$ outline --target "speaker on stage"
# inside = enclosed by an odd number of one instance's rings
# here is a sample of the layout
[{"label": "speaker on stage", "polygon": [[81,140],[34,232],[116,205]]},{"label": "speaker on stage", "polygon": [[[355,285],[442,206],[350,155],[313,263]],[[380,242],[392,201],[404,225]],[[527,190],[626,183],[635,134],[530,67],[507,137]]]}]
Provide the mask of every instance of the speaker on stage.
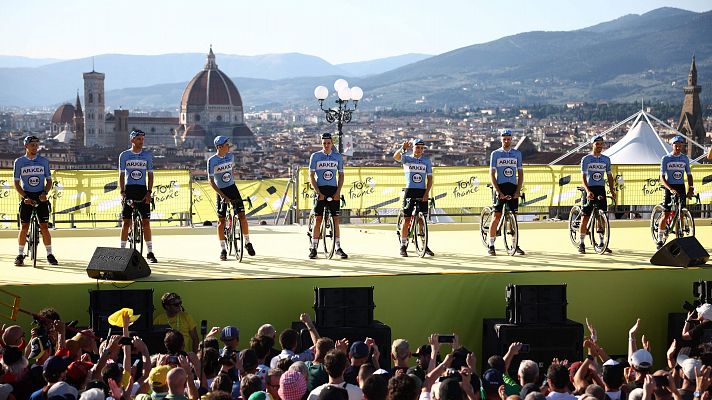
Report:
[{"label": "speaker on stage", "polygon": [[153,315],[154,311],[153,300],[153,289],[137,289],[131,290],[125,289],[123,290],[95,290],[89,291],[90,296],[89,309],[90,323],[91,327],[97,336],[105,338],[110,328],[113,334],[121,334],[121,328],[111,327],[108,321],[108,317],[115,312],[123,308],[129,308],[133,309],[135,315],[141,315],[131,326],[130,329],[139,333],[139,337],[153,330]]},{"label": "speaker on stage", "polygon": [[147,277],[152,273],[144,257],[137,251],[133,249],[121,248],[97,247],[88,265],[86,270],[89,277],[97,279],[120,280],[134,280],[138,278]]},{"label": "speaker on stage", "polygon": [[705,264],[709,260],[709,255],[707,252],[695,237],[685,237],[681,238],[675,238],[666,244],[651,257],[650,263],[654,265],[689,267]]}]

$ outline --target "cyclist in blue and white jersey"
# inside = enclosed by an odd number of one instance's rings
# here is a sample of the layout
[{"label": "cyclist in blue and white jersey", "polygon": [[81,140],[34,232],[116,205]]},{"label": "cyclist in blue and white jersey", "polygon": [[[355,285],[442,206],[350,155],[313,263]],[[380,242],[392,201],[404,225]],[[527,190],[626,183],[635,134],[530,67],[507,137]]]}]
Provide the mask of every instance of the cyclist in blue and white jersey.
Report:
[{"label": "cyclist in blue and white jersey", "polygon": [[[504,205],[506,202],[511,212],[516,212],[518,208],[518,204],[524,176],[523,172],[522,155],[518,150],[511,148],[512,136],[511,130],[507,129],[499,130],[502,147],[492,152],[490,158],[490,170],[491,182],[494,188],[495,195],[494,210],[494,216],[490,224],[489,237],[489,244],[488,255],[496,255],[494,244],[498,225],[501,218]],[[516,253],[521,255],[525,254],[523,250],[517,246]]]},{"label": "cyclist in blue and white jersey", "polygon": [[48,229],[49,207],[47,195],[52,186],[51,172],[47,158],[38,155],[39,139],[34,136],[29,136],[24,139],[25,155],[16,159],[13,166],[14,186],[22,199],[19,210],[21,223],[18,239],[18,254],[14,262],[15,266],[22,266],[24,262],[24,251],[29,224],[33,208],[33,202],[38,203],[36,211],[39,219],[41,236],[46,249],[48,262],[52,265],[57,265],[58,262],[52,252],[51,237]]},{"label": "cyclist in blue and white jersey", "polygon": [[[658,229],[659,237],[664,237],[665,233],[665,228],[672,217],[672,211],[671,202],[673,194],[678,197],[682,207],[686,207],[686,197],[691,197],[694,193],[694,183],[690,168],[690,161],[686,154],[682,153],[686,143],[684,137],[677,135],[672,142],[673,152],[664,156],[661,158],[661,166],[660,181],[664,189],[664,193],[663,206],[665,210],[665,218],[661,218]],[[658,241],[657,248],[660,249],[663,245],[663,241]],[[688,188],[686,192],[685,185],[685,175],[687,176]]]},{"label": "cyclist in blue and white jersey", "polygon": [[[405,191],[403,197],[403,209],[404,219],[400,234],[401,241],[400,252],[400,256],[407,257],[408,233],[412,219],[412,216],[417,206],[417,212],[421,212],[427,217],[429,211],[428,206],[429,195],[433,184],[432,164],[428,157],[424,156],[425,142],[421,139],[417,138],[412,141],[405,141],[400,148],[394,153],[393,158],[398,162],[402,163],[405,175],[406,185]],[[434,256],[434,254],[427,246],[425,252],[427,255]],[[404,154],[411,148],[413,148],[413,156]]]},{"label": "cyclist in blue and white jersey", "polygon": [[143,149],[145,134],[142,130],[133,130],[130,135],[131,148],[120,153],[119,160],[119,183],[123,206],[122,215],[123,222],[120,239],[121,248],[126,248],[129,229],[131,225],[132,207],[126,203],[126,199],[133,200],[142,217],[142,224],[147,250],[146,258],[153,263],[157,263],[152,246],[152,234],[150,226],[150,206],[154,178],[153,169],[153,157],[151,152]]},{"label": "cyclist in blue and white jersey", "polygon": [[342,155],[335,151],[333,147],[332,135],[328,133],[321,134],[322,150],[311,154],[309,165],[309,172],[310,182],[317,195],[317,200],[313,210],[316,216],[309,256],[312,259],[316,258],[321,225],[323,217],[324,207],[328,207],[333,217],[336,253],[343,259],[349,258],[347,254],[342,250],[340,242],[340,226],[339,222],[340,208],[340,193],[344,182],[343,161]]},{"label": "cyclist in blue and white jersey", "polygon": [[[582,184],[586,190],[586,197],[582,209],[583,218],[581,224],[579,234],[580,236],[579,253],[585,254],[585,245],[584,241],[587,233],[587,226],[593,209],[594,203],[600,210],[607,211],[607,202],[605,184],[607,175],[611,196],[615,202],[616,196],[611,169],[611,163],[610,158],[602,154],[604,143],[603,135],[597,135],[592,140],[592,152],[581,159]],[[610,249],[606,248],[606,252],[611,253]]]},{"label": "cyclist in blue and white jersey", "polygon": [[217,136],[214,140],[214,144],[216,148],[216,154],[210,157],[207,163],[207,169],[209,181],[211,186],[216,193],[216,203],[218,218],[218,222],[217,231],[221,247],[220,260],[224,261],[227,260],[227,245],[224,230],[228,202],[232,204],[234,213],[238,216],[241,231],[243,235],[247,251],[250,256],[254,256],[256,254],[249,237],[249,229],[242,198],[234,180],[234,158],[233,154],[229,152],[230,147],[229,138],[225,136]]}]

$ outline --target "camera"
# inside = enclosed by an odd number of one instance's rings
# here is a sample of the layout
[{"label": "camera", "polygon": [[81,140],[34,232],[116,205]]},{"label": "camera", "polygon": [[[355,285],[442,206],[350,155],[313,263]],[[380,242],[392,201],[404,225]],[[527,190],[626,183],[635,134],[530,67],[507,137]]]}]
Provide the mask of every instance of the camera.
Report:
[{"label": "camera", "polygon": [[133,339],[129,337],[121,337],[119,340],[119,344],[122,345],[132,345],[133,343]]},{"label": "camera", "polygon": [[173,355],[169,356],[168,355],[167,362],[168,364],[172,364],[177,365],[179,364],[179,360],[177,356]]},{"label": "camera", "polygon": [[207,333],[207,320],[201,320],[201,325],[200,329],[201,335],[202,336],[204,337]]},{"label": "camera", "polygon": [[655,383],[659,388],[666,387],[669,385],[669,381],[667,377],[668,376],[653,376]]},{"label": "camera", "polygon": [[696,300],[692,303],[688,302],[690,301],[685,301],[682,307],[685,310],[689,313],[695,312],[697,307],[701,305],[702,304],[698,301],[700,300]]},{"label": "camera", "polygon": [[447,379],[452,379],[457,382],[462,382],[462,377],[459,371],[453,368],[448,368],[443,376],[439,377],[439,381],[441,382]]},{"label": "camera", "polygon": [[521,354],[525,353],[529,353],[530,351],[530,345],[528,344],[522,344],[519,350],[520,355]]},{"label": "camera", "polygon": [[234,365],[236,361],[237,353],[236,351],[230,348],[226,347],[222,350],[222,351],[218,359],[218,362],[223,365]]},{"label": "camera", "polygon": [[438,342],[441,343],[453,343],[454,341],[454,335],[438,335]]}]

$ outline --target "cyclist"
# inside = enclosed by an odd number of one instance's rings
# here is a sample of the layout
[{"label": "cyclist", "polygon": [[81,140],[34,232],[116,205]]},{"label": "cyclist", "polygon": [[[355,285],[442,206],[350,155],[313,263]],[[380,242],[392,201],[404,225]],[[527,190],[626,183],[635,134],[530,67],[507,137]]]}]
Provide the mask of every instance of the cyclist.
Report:
[{"label": "cyclist", "polygon": [[[433,185],[432,164],[428,157],[424,157],[425,143],[422,139],[417,138],[412,141],[405,141],[400,148],[394,153],[393,158],[397,161],[403,164],[406,182],[406,187],[403,199],[403,206],[404,220],[400,235],[401,239],[400,256],[407,257],[408,232],[410,228],[411,218],[415,208],[420,212],[427,216],[428,212],[428,205],[429,193]],[[427,255],[434,256],[434,254],[427,246],[425,252]],[[412,147],[413,149],[413,155],[411,156],[404,154]]]},{"label": "cyclist", "polygon": [[120,153],[119,160],[119,182],[123,206],[122,215],[123,222],[120,239],[120,248],[126,248],[129,229],[132,223],[132,207],[126,203],[126,199],[133,200],[142,217],[142,224],[147,250],[146,258],[153,263],[157,262],[152,245],[152,235],[150,225],[150,205],[154,178],[153,171],[152,153],[143,149],[145,134],[142,130],[133,130],[130,135],[131,148]]},{"label": "cyclist", "polygon": [[[316,216],[309,256],[310,259],[315,259],[317,255],[317,250],[324,208],[328,206],[333,217],[336,253],[344,260],[349,257],[342,249],[340,243],[339,217],[340,213],[340,193],[344,182],[343,159],[341,155],[333,149],[332,135],[328,133],[321,134],[322,150],[311,154],[309,166],[309,174],[311,185],[317,194],[317,201],[313,210]],[[326,201],[329,197],[332,201]]]},{"label": "cyclist", "polygon": [[[611,170],[611,163],[610,158],[602,154],[604,143],[603,135],[595,135],[592,140],[592,152],[581,159],[582,184],[586,190],[586,197],[582,209],[583,217],[580,228],[580,241],[578,252],[585,255],[585,245],[584,241],[587,233],[587,227],[594,205],[603,211],[607,210],[607,203],[605,185],[605,177],[607,175],[610,192],[614,202],[616,197],[614,185],[614,181]],[[612,251],[607,247],[606,252],[611,253]]]},{"label": "cyclist", "polygon": [[48,158],[38,155],[39,145],[39,139],[35,136],[28,136],[24,138],[25,155],[16,159],[13,167],[14,181],[14,187],[21,197],[20,210],[21,227],[18,237],[18,254],[14,262],[15,266],[22,266],[24,262],[24,251],[31,215],[34,207],[33,202],[39,203],[36,210],[40,223],[40,231],[47,254],[47,261],[52,265],[58,265],[58,262],[52,252],[51,237],[48,229],[49,209],[47,194],[52,187],[52,181]]},{"label": "cyclist", "polygon": [[[672,143],[672,153],[664,156],[661,161],[661,166],[660,181],[664,189],[664,193],[663,206],[665,210],[665,217],[661,218],[658,228],[658,234],[660,238],[664,237],[666,230],[666,226],[672,217],[672,211],[671,204],[672,196],[677,196],[683,208],[686,206],[686,197],[694,195],[694,183],[690,168],[690,161],[686,154],[681,153],[685,147],[685,141],[684,137],[678,135],[673,138]],[[684,176],[686,174],[689,187],[686,194]],[[660,249],[664,243],[660,239],[657,244],[657,249]]]},{"label": "cyclist", "polygon": [[[494,244],[498,225],[501,218],[504,204],[507,203],[509,208],[513,213],[517,211],[518,207],[518,201],[523,183],[523,170],[521,153],[517,150],[511,148],[512,136],[512,131],[508,129],[500,129],[500,136],[502,147],[492,152],[490,158],[490,173],[491,181],[496,195],[496,199],[494,205],[494,216],[491,222],[489,233],[489,244],[488,255],[496,255]],[[515,250],[517,254],[524,255],[524,251],[518,246]]]},{"label": "cyclist", "polygon": [[233,154],[229,152],[230,147],[229,138],[225,136],[217,136],[214,140],[214,144],[216,148],[216,153],[210,157],[207,163],[207,169],[209,181],[213,189],[216,193],[216,200],[218,219],[217,231],[221,247],[220,260],[224,261],[227,260],[227,249],[224,231],[228,201],[232,204],[234,212],[237,214],[248,254],[253,257],[256,253],[249,239],[249,228],[245,213],[243,201],[239,191],[235,184],[233,172],[234,162],[234,158]]}]

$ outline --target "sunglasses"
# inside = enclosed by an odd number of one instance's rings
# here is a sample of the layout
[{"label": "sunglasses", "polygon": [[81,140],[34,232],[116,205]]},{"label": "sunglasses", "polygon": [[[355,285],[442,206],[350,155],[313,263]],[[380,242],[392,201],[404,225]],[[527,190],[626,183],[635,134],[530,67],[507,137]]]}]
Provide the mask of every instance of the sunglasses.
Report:
[{"label": "sunglasses", "polygon": [[170,303],[166,303],[167,306],[175,306],[177,307],[182,305],[182,302],[172,302]]}]

